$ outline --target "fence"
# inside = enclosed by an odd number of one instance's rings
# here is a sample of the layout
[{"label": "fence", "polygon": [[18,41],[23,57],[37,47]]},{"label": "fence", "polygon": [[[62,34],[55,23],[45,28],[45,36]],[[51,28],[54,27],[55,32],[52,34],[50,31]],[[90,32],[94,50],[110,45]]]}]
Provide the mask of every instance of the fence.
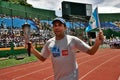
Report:
[{"label": "fence", "polygon": [[40,9],[26,6],[18,5],[19,4],[14,4],[2,1],[0,1],[0,14],[4,14],[10,16],[19,16],[23,18],[38,18],[44,20],[42,19],[46,20],[50,20],[56,17],[55,15],[55,11],[51,10]]}]

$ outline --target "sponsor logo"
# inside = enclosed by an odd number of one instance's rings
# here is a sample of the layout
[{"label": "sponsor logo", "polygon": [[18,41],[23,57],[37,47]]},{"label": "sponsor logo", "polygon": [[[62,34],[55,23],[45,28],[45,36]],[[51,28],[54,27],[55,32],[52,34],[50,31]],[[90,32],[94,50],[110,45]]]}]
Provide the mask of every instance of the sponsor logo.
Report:
[{"label": "sponsor logo", "polygon": [[59,57],[60,55],[60,49],[58,47],[54,46],[55,47],[51,47],[53,48],[51,49],[53,57]]},{"label": "sponsor logo", "polygon": [[62,50],[62,56],[67,56],[68,54],[68,50]]}]

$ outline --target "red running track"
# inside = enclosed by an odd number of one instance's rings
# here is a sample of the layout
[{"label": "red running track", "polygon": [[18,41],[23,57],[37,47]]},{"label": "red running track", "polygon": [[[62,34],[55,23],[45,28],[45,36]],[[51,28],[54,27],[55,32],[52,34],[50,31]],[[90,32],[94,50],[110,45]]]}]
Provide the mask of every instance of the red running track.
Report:
[{"label": "red running track", "polygon": [[[95,55],[91,56],[81,52],[82,53],[76,53],[76,57],[79,67],[79,80],[120,80],[120,49],[99,49]],[[12,67],[1,69],[0,70],[0,80],[54,80],[53,70],[52,69],[51,61],[52,60],[48,59],[44,62],[39,61],[26,64],[20,65],[19,65]]]}]

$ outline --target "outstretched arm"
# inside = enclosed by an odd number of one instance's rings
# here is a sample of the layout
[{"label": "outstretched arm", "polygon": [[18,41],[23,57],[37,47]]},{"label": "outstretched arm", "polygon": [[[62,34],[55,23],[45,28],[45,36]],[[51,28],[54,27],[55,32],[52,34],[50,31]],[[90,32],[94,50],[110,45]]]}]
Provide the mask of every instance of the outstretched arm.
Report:
[{"label": "outstretched arm", "polygon": [[101,44],[102,44],[104,40],[104,36],[102,30],[101,30],[97,36],[95,42],[96,43],[92,46],[94,47],[90,47],[92,48],[88,50],[87,53],[91,55],[94,55],[98,49]]},{"label": "outstretched arm", "polygon": [[[47,59],[45,58],[42,56],[41,56],[40,52],[33,47],[32,43],[30,43],[31,47],[30,51],[31,49],[31,53],[33,53],[39,60],[44,61]],[[28,47],[26,43],[25,46],[26,49]]]}]

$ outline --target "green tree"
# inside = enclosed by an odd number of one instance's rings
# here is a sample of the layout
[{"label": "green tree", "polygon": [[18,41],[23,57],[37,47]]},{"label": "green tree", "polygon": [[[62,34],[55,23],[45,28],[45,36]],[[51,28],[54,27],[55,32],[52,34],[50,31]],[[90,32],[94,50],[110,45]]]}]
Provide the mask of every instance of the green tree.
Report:
[{"label": "green tree", "polygon": [[103,30],[104,34],[106,37],[108,39],[113,36],[115,37],[117,37],[115,36],[120,37],[120,32],[115,31],[111,29],[106,29],[108,30]]}]

